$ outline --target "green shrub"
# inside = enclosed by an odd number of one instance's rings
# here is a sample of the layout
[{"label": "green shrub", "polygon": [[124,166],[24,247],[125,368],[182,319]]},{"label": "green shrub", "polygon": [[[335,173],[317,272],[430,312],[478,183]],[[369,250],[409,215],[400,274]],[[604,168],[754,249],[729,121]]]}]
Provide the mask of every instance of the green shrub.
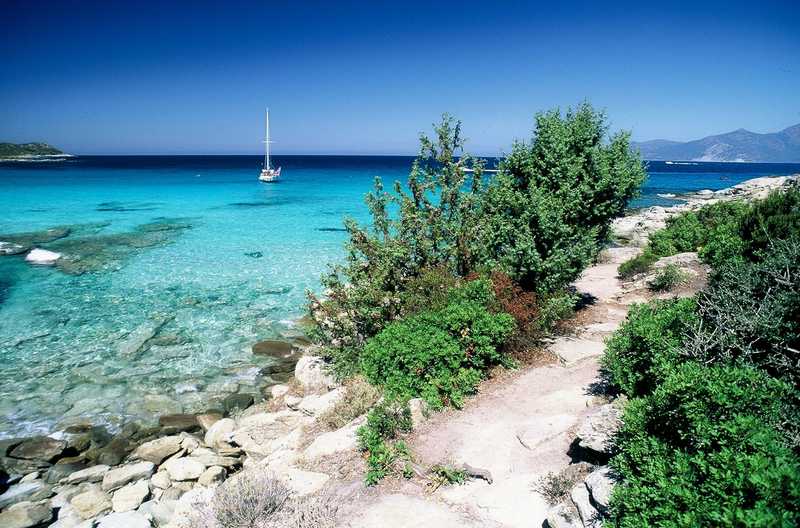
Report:
[{"label": "green shrub", "polygon": [[527,290],[542,292],[558,291],[578,277],[584,268],[595,259],[604,242],[608,239],[612,219],[623,214],[629,201],[636,193],[645,176],[644,168],[638,156],[630,148],[628,134],[621,133],[608,138],[604,115],[596,111],[587,103],[563,115],[557,110],[537,115],[534,136],[530,143],[516,143],[488,188],[481,196],[480,228],[471,240],[471,247],[478,263],[489,269],[498,269],[508,274]]},{"label": "green shrub", "polygon": [[800,347],[800,238],[776,241],[763,253],[761,262],[733,261],[714,274],[708,288],[698,296],[698,311],[700,318],[692,338],[686,346],[692,356],[705,363],[728,363],[742,360],[764,370],[775,377],[783,379],[794,386],[800,387],[800,363],[797,358]]},{"label": "green shrub", "polygon": [[706,231],[703,224],[694,212],[686,212],[667,219],[666,227],[652,234],[648,243],[650,252],[660,257],[673,255],[679,253],[696,251],[704,243]]},{"label": "green shrub", "polygon": [[410,459],[410,452],[403,441],[395,441],[399,433],[408,432],[412,429],[411,413],[408,404],[395,401],[384,401],[369,412],[366,423],[357,430],[358,445],[361,450],[367,452],[367,471],[365,478],[367,485],[374,485],[388,475],[396,471],[396,465],[399,461]]},{"label": "green shrub", "polygon": [[660,270],[648,283],[648,287],[651,291],[658,292],[664,292],[672,290],[677,286],[685,282],[688,278],[688,274],[684,272],[675,264],[669,264]]},{"label": "green shrub", "polygon": [[618,273],[621,279],[626,280],[631,278],[639,274],[649,271],[653,264],[660,258],[655,254],[648,250],[646,250],[639,255],[621,264],[618,269]]},{"label": "green shrub", "polygon": [[610,375],[612,382],[630,396],[638,396],[650,393],[672,370],[674,366],[682,361],[681,346],[686,338],[687,332],[696,319],[694,299],[657,300],[647,304],[632,306],[625,321],[617,332],[608,341],[602,364]]},{"label": "green shrub", "polygon": [[620,451],[611,464],[622,480],[614,489],[611,501],[612,524],[617,526],[796,526],[800,519],[800,461],[783,443],[772,427],[781,417],[781,403],[790,388],[754,369],[730,367],[706,367],[690,362],[680,366],[649,396],[632,400],[626,408],[617,441]]},{"label": "green shrub", "polygon": [[514,319],[507,314],[490,313],[489,308],[495,300],[489,282],[485,280],[475,280],[451,291],[449,303],[442,309],[420,313],[392,323],[366,344],[361,359],[361,369],[369,381],[384,388],[387,397],[401,399],[422,397],[435,409],[447,404],[460,407],[465,395],[472,393],[488,368],[504,362],[505,358],[499,348],[514,329]]},{"label": "green shrub", "polygon": [[800,238],[800,186],[796,185],[786,190],[778,190],[771,193],[767,198],[755,202],[742,220],[739,235],[745,242],[743,252],[746,259],[753,260],[758,260],[761,253],[767,250],[773,241]]}]

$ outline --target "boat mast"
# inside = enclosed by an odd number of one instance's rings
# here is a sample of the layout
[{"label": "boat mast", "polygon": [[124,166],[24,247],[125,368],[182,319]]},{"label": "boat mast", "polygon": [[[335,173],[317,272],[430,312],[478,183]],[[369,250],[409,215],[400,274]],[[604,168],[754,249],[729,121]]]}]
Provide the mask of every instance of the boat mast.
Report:
[{"label": "boat mast", "polygon": [[269,110],[268,107],[266,111],[265,124],[266,135],[265,140],[265,150],[264,169],[270,169],[270,150],[269,143],[270,145],[269,126]]}]

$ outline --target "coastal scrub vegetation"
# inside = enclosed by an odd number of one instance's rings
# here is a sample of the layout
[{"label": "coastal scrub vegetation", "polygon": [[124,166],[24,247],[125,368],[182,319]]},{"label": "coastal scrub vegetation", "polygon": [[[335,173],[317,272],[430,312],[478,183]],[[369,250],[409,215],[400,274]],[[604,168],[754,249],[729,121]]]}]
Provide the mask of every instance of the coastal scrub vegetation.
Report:
[{"label": "coastal scrub vegetation", "polygon": [[644,168],[625,133],[609,136],[604,115],[585,103],[564,113],[554,110],[537,115],[532,140],[516,143],[493,177],[484,172],[485,162],[465,154],[460,123],[446,114],[432,136],[420,136],[420,152],[405,184],[396,181],[389,192],[379,178],[366,199],[372,222],[363,226],[346,219],[346,259],[321,278],[325,296],[308,295],[313,340],[320,345],[333,373],[342,380],[360,375],[383,391],[383,401],[369,412],[367,424],[359,430],[360,445],[367,458],[369,484],[378,481],[408,456],[404,444],[396,438],[407,423],[398,412],[413,398],[423,398],[430,408],[460,407],[494,366],[511,366],[572,312],[577,299],[568,286],[596,257],[608,239],[611,221],[623,212],[645,177]]},{"label": "coastal scrub vegetation", "polygon": [[[705,255],[712,268],[708,287],[692,299],[657,301],[634,307],[623,325],[609,341],[603,363],[613,384],[630,398],[623,415],[623,426],[616,439],[618,454],[610,461],[620,478],[611,498],[611,526],[677,525],[686,526],[796,526],[800,521],[800,365],[797,360],[800,343],[800,202],[797,188],[790,188],[748,205],[714,205],[670,225],[655,237],[656,247],[680,252],[690,244],[707,249]],[[699,233],[694,218],[712,229],[696,238],[691,233]],[[736,213],[715,222],[712,217],[724,211]]]}]

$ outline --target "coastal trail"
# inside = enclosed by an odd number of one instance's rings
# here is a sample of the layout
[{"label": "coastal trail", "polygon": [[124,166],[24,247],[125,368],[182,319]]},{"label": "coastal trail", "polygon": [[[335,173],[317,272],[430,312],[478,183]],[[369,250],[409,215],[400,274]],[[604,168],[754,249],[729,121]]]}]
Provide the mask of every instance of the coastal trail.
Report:
[{"label": "coastal trail", "polygon": [[570,454],[576,428],[598,403],[592,392],[599,380],[599,357],[604,351],[603,340],[617,328],[627,313],[627,301],[617,275],[618,265],[635,253],[636,249],[617,248],[606,251],[606,261],[588,268],[574,285],[588,302],[572,321],[577,325],[574,335],[557,337],[546,347],[559,359],[552,364],[521,369],[485,382],[477,396],[468,402],[462,410],[450,410],[435,414],[415,431],[409,442],[417,464],[426,467],[444,463],[460,466],[465,463],[491,472],[492,484],[480,479],[472,479],[461,485],[443,487],[432,493],[417,480],[388,482],[363,499],[354,502],[345,516],[351,528],[407,528],[423,526],[454,527],[522,527],[541,526],[550,507],[543,496],[535,490],[536,481],[550,472],[557,473],[572,462]]}]

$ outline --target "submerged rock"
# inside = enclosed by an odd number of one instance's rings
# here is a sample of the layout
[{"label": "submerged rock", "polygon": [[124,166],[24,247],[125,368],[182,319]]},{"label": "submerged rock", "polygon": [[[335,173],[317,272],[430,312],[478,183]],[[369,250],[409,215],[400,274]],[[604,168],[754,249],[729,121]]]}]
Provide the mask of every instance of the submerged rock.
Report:
[{"label": "submerged rock", "polygon": [[36,248],[28,253],[25,258],[26,261],[37,265],[53,265],[61,258],[61,254],[47,250]]},{"label": "submerged rock", "polygon": [[65,441],[43,436],[27,439],[10,451],[9,455],[14,458],[30,460],[39,460],[47,462],[51,462],[62,455],[67,445]]}]

